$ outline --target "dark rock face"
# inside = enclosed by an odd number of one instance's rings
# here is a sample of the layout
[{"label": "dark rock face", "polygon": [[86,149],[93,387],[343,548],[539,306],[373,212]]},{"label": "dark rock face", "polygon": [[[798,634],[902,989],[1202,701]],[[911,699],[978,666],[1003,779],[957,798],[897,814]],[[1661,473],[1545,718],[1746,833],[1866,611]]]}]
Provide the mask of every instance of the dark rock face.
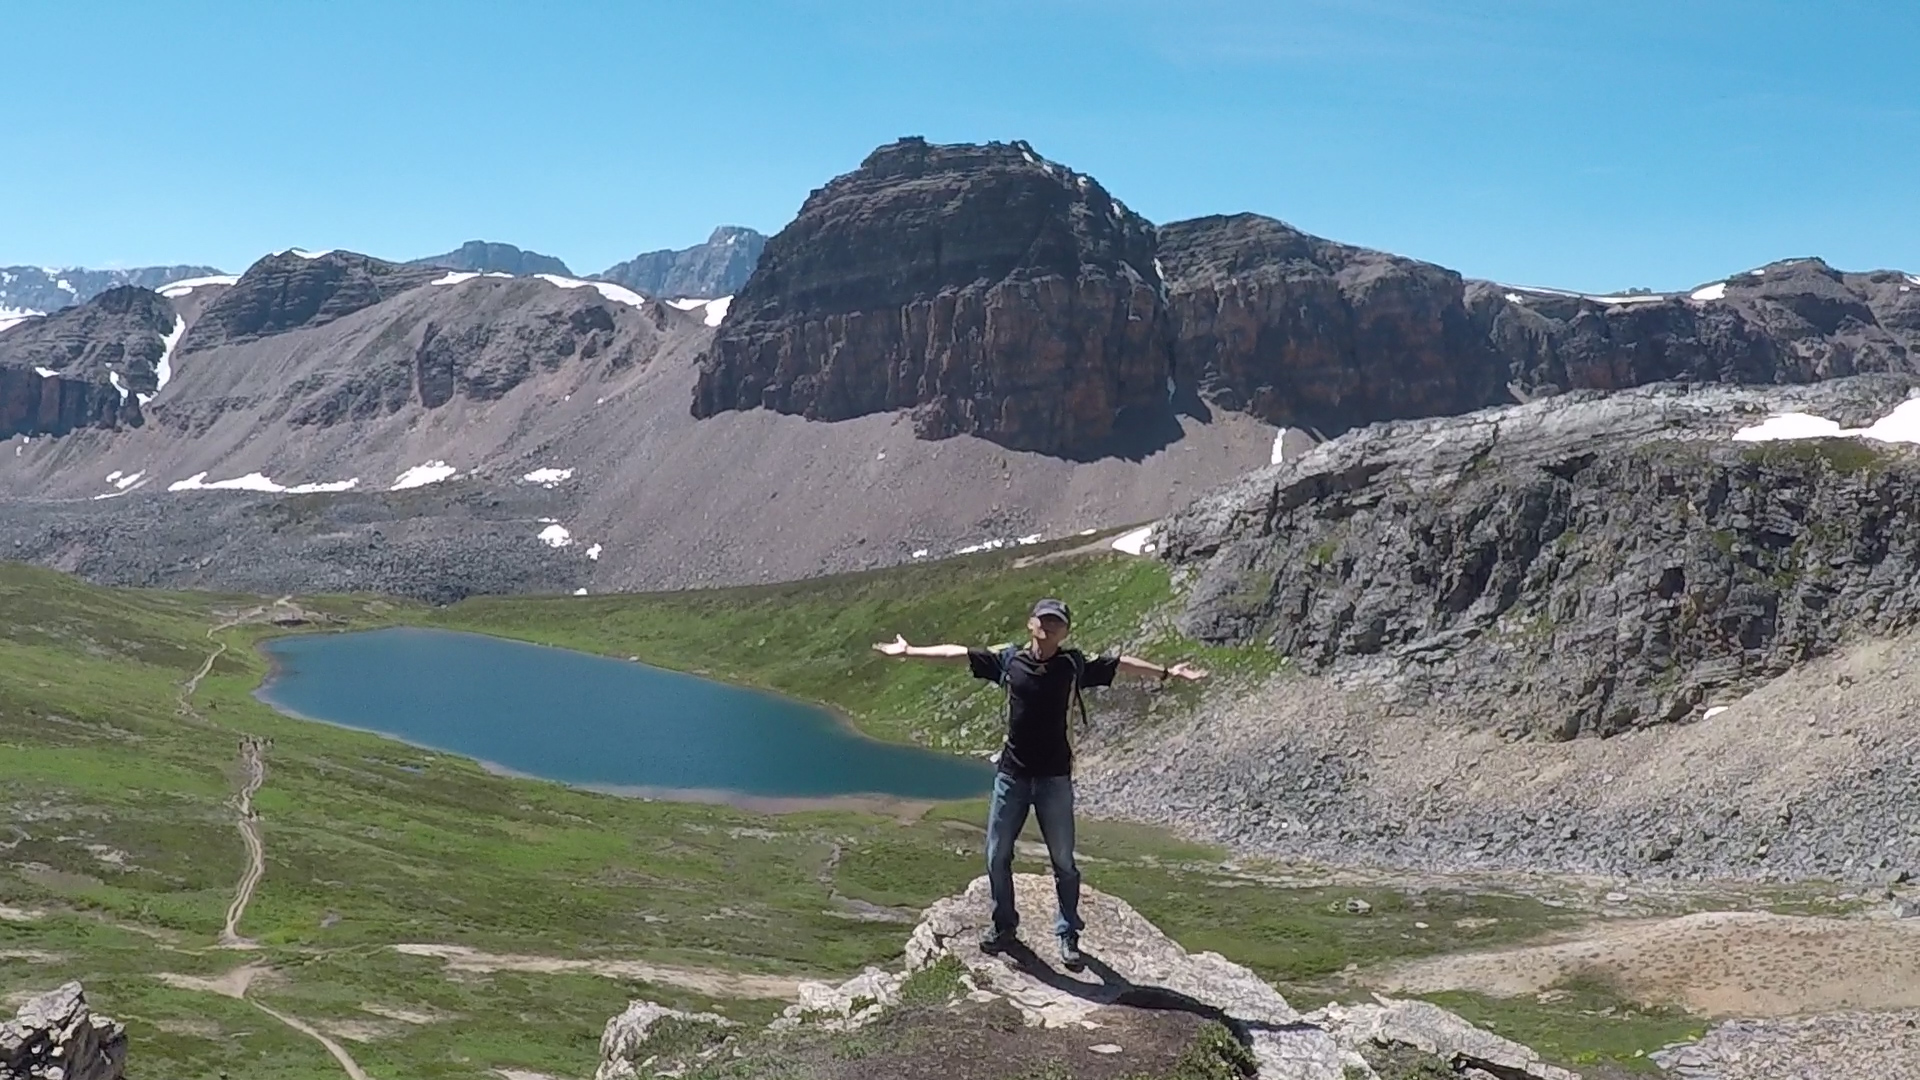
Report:
[{"label": "dark rock face", "polygon": [[1807,411],[1856,427],[1888,414],[1920,381],[1910,376],[1870,376],[1776,389],[1650,387],[1613,394],[1582,393],[1454,418],[1379,425],[1348,434],[1200,500],[1166,526],[1159,550],[1193,579],[1182,628],[1206,641],[1268,643],[1295,662],[1483,723],[1566,738],[1694,718],[1713,691],[1745,689],[1856,634],[1888,635],[1920,624],[1920,535],[1910,521],[1920,497],[1920,452],[1910,445],[1851,439],[1765,443],[1734,442],[1730,435],[1773,411]]},{"label": "dark rock face", "polygon": [[1270,218],[1243,214],[1170,223],[1159,230],[1159,254],[1177,329],[1176,367],[1210,402],[1282,425],[1311,427],[1330,434],[1376,421],[1446,415],[1577,389],[1618,389],[1674,379],[1750,384],[1799,383],[1863,373],[1920,371],[1920,283],[1900,273],[1841,274],[1815,258],[1776,263],[1698,293],[1599,298],[1466,281],[1443,267],[1312,237]]},{"label": "dark rock face", "polygon": [[1660,296],[1608,304],[1585,298],[1512,290],[1479,281],[1470,286],[1468,304],[1523,395],[1568,389],[1613,389],[1671,379],[1741,383],[1798,383],[1864,373],[1920,371],[1920,291],[1911,277],[1896,272],[1842,273],[1815,258],[1782,262],[1734,276],[1696,300],[1689,295]]},{"label": "dark rock face", "polygon": [[695,393],[694,416],[760,407],[825,421],[897,409],[912,409],[917,432],[930,439],[970,433],[1016,448],[1073,456],[1095,453],[1149,418],[1169,413],[1173,331],[1154,264],[1154,229],[1088,177],[1042,159],[1024,143],[942,146],[911,138],[879,148],[852,171],[811,194],[796,220],[770,241],[752,278],[736,297],[705,358]]},{"label": "dark rock face", "polygon": [[166,351],[166,338],[176,330],[177,317],[171,302],[146,289],[128,286],[109,290],[85,304],[15,326],[0,335],[0,439],[16,435],[60,435],[84,426],[139,426],[143,421],[137,395],[152,394],[157,388],[156,366]]},{"label": "dark rock face", "polygon": [[473,240],[465,243],[455,251],[432,257],[410,260],[406,265],[440,267],[458,271],[488,273],[503,273],[520,276],[546,273],[567,277],[574,276],[564,262],[556,257],[520,249],[513,245]]},{"label": "dark rock face", "polygon": [[265,257],[249,268],[236,283],[208,305],[179,347],[183,353],[253,340],[293,330],[321,326],[443,276],[440,267],[400,265],[349,252],[337,251],[311,257],[290,252]]},{"label": "dark rock face", "polygon": [[1453,414],[1509,400],[1507,362],[1491,348],[1466,307],[1467,284],[1457,273],[1432,264],[1324,240],[1260,215],[1244,214],[1175,222],[1159,229],[1159,256],[1176,327],[1176,367],[1205,397],[1224,408],[1248,412],[1279,425],[1313,427],[1329,433],[1379,420]]},{"label": "dark rock face", "polygon": [[614,282],[649,296],[665,298],[714,298],[736,294],[748,282],[768,239],[756,230],[737,226],[719,226],[705,243],[685,249],[648,252],[613,266],[597,275],[598,279]]},{"label": "dark rock face", "polygon": [[216,275],[222,272],[213,267],[181,265],[120,270],[91,270],[83,268],[47,268],[27,266],[0,267],[0,307],[41,312],[50,312],[83,303],[108,290],[125,286],[157,289],[174,281]]}]

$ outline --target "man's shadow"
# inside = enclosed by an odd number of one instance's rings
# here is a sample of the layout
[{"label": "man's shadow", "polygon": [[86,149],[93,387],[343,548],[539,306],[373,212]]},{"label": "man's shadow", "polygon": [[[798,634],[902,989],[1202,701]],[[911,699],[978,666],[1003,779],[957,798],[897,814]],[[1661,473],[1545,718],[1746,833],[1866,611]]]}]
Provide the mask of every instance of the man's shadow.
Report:
[{"label": "man's shadow", "polygon": [[1096,984],[1064,974],[1045,961],[1023,942],[1017,940],[1004,950],[1004,956],[1026,975],[1052,988],[1098,1004],[1122,1006],[1147,1010],[1184,1012],[1224,1025],[1242,1045],[1251,1046],[1252,1033],[1256,1031],[1318,1030],[1313,1025],[1300,1021],[1284,1024],[1233,1017],[1220,1008],[1181,992],[1163,986],[1138,984],[1126,978],[1092,953],[1082,950],[1084,970],[1101,981]]}]

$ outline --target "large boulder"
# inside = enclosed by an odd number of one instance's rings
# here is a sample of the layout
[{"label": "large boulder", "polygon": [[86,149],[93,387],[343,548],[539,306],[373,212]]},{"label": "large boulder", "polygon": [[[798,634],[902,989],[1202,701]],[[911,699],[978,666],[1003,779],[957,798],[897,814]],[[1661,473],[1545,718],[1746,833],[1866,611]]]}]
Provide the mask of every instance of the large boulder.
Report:
[{"label": "large boulder", "polygon": [[810,194],[795,221],[768,242],[753,276],[737,295],[703,363],[693,406],[695,416],[762,407],[819,420],[839,420],[891,410],[912,410],[917,431],[928,439],[972,434],[1012,447],[1077,458],[1130,448],[1123,437],[1157,431],[1151,420],[1170,413],[1171,325],[1154,261],[1154,227],[1116,201],[1092,178],[1045,160],[1024,142],[945,146],[906,138],[875,150],[858,168]]},{"label": "large boulder", "polygon": [[71,982],[25,1003],[12,1021],[0,1022],[0,1080],[121,1080],[125,1066],[127,1049],[124,1025],[91,1013],[81,983]]}]

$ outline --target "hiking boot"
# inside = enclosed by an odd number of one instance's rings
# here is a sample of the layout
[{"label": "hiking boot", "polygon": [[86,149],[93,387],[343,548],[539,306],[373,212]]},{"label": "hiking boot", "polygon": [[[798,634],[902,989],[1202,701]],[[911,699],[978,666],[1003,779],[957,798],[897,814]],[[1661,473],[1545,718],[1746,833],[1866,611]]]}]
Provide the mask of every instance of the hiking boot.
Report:
[{"label": "hiking boot", "polygon": [[1084,956],[1080,950],[1077,935],[1062,935],[1059,939],[1059,952],[1063,966],[1071,970],[1079,970],[1084,967],[1085,961]]},{"label": "hiking boot", "polygon": [[990,928],[982,934],[979,943],[979,948],[982,953],[993,954],[1004,952],[1013,946],[1017,940],[1016,931]]}]

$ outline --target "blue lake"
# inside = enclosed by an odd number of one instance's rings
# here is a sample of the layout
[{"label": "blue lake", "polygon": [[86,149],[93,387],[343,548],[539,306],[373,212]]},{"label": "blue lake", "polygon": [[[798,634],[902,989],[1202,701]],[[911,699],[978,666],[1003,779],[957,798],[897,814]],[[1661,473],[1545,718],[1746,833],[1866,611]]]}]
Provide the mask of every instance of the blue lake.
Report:
[{"label": "blue lake", "polygon": [[299,716],[382,733],[419,746],[472,757],[501,770],[593,788],[647,794],[696,791],[763,798],[882,796],[916,799],[966,798],[985,794],[992,774],[983,762],[867,739],[823,709],[777,696],[631,662],[466,633],[403,628],[364,632],[294,636],[270,640],[264,647],[278,669],[258,695],[273,706]]}]

